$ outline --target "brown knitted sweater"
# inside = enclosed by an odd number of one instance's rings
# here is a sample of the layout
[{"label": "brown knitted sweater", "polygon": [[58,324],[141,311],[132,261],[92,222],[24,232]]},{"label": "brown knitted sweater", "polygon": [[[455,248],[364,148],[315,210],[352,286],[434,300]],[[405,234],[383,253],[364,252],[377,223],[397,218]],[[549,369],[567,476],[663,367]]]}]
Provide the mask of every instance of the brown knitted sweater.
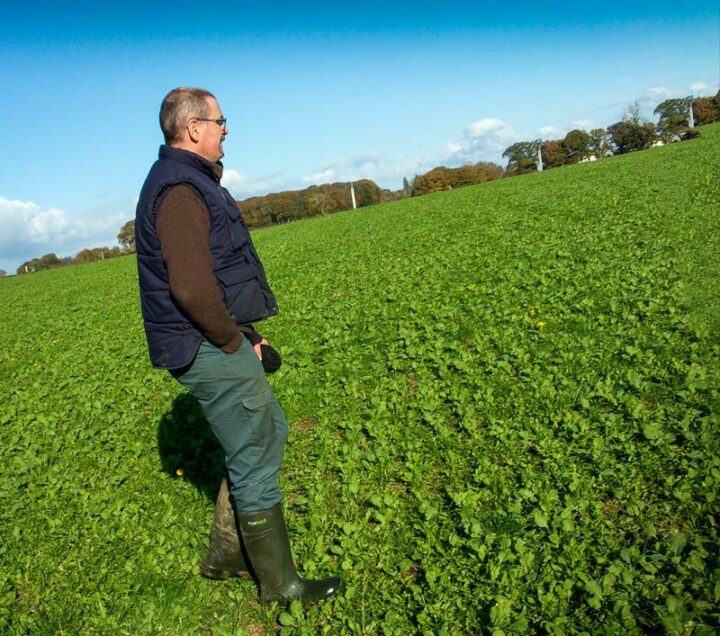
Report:
[{"label": "brown knitted sweater", "polygon": [[169,189],[159,208],[156,220],[156,227],[161,246],[161,252],[168,271],[170,291],[175,300],[195,325],[208,340],[227,353],[235,352],[241,344],[241,331],[254,344],[260,343],[261,337],[251,326],[237,326],[231,317],[224,303],[212,269],[212,259],[209,247],[211,223],[207,207],[190,186],[178,185]]}]

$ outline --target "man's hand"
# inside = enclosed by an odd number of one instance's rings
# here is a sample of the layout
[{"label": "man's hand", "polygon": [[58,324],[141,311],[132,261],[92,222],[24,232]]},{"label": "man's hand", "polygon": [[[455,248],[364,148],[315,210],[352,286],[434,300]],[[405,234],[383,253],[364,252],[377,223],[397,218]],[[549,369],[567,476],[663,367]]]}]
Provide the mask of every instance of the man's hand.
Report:
[{"label": "man's hand", "polygon": [[260,360],[262,360],[262,356],[261,345],[265,344],[269,344],[267,340],[263,338],[259,343],[254,345],[253,347],[255,351],[256,354]]}]

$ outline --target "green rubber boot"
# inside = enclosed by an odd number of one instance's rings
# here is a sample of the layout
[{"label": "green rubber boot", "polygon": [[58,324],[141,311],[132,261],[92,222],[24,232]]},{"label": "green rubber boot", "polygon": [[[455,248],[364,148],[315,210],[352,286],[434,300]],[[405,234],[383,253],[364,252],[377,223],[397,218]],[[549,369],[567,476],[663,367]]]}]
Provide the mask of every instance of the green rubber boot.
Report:
[{"label": "green rubber boot", "polygon": [[274,602],[287,605],[294,600],[299,600],[312,603],[324,600],[337,594],[342,585],[342,579],[335,577],[315,581],[304,579],[298,576],[293,562],[281,503],[272,508],[252,515],[238,515],[242,537],[251,564],[260,586],[260,602],[264,605]]},{"label": "green rubber boot", "polygon": [[211,532],[208,552],[201,562],[201,574],[208,578],[218,580],[225,580],[231,577],[251,578],[240,542],[236,522],[235,514],[228,487],[227,479],[223,478],[217,500]]}]

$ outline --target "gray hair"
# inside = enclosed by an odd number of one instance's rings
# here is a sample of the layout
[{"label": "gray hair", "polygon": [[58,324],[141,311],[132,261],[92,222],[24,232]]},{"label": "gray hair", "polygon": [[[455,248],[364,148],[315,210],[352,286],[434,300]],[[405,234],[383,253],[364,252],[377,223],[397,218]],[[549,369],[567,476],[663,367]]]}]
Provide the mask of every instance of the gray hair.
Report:
[{"label": "gray hair", "polygon": [[181,141],[183,129],[191,117],[207,117],[209,109],[206,98],[215,98],[213,94],[202,88],[179,87],[169,92],[163,100],[159,114],[160,126],[164,136],[166,144],[172,144]]}]

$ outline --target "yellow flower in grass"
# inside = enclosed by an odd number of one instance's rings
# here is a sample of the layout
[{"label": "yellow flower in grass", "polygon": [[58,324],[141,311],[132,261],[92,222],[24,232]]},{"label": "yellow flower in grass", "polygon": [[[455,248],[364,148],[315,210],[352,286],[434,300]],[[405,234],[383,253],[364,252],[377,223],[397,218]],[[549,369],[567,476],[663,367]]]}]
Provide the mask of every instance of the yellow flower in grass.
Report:
[{"label": "yellow flower in grass", "polygon": [[537,322],[536,326],[541,329],[545,327],[546,323],[545,321],[540,321],[538,322]]},{"label": "yellow flower in grass", "polygon": [[182,477],[184,474],[184,470],[181,468],[177,468],[175,472],[178,477]]}]

